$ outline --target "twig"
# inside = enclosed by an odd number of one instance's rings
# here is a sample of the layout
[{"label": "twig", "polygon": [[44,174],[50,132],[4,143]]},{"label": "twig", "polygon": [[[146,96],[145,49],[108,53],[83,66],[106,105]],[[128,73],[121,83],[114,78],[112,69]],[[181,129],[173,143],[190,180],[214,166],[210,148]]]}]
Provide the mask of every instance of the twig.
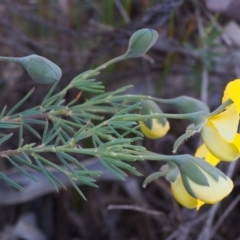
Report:
[{"label": "twig", "polygon": [[157,216],[164,215],[162,212],[148,209],[138,206],[134,205],[116,205],[112,204],[107,207],[107,210],[127,210],[136,211],[148,214]]},{"label": "twig", "polygon": [[212,237],[217,230],[221,225],[230,212],[231,212],[238,203],[240,200],[240,193],[231,203],[225,210],[223,214],[221,214],[220,218],[218,220],[215,225],[214,225],[210,234],[210,237]]},{"label": "twig", "polygon": [[190,221],[190,222],[180,226],[178,229],[168,236],[165,240],[172,240],[178,237],[180,232],[182,232],[183,227],[184,228],[188,228],[188,229],[204,220],[207,218],[207,213],[205,213],[201,215],[195,219],[196,220]]}]

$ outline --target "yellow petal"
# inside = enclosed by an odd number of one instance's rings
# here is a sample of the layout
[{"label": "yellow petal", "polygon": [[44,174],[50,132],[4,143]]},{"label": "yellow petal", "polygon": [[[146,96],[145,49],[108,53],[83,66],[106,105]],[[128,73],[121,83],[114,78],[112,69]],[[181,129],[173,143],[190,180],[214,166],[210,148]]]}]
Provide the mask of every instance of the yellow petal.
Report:
[{"label": "yellow petal", "polygon": [[206,144],[203,144],[199,147],[198,147],[196,151],[194,156],[200,158],[205,158],[208,151],[205,145]]},{"label": "yellow petal", "polygon": [[167,120],[164,126],[163,124],[162,126],[161,122],[156,119],[152,119],[152,128],[150,129],[147,127],[143,121],[139,121],[140,129],[145,136],[151,139],[155,139],[160,138],[166,135],[166,134],[170,128],[169,123]]},{"label": "yellow petal", "polygon": [[232,191],[233,187],[233,183],[231,179],[227,177],[226,176],[227,179],[222,178],[224,177],[219,176],[218,182],[208,173],[201,169],[201,170],[207,178],[208,180],[209,186],[207,186],[199,185],[192,181],[188,178],[189,184],[194,193],[198,199],[206,203],[211,204],[217,203],[227,196]]},{"label": "yellow petal", "polygon": [[238,149],[240,152],[240,134],[238,133],[237,133],[233,142],[233,143]]},{"label": "yellow petal", "polygon": [[208,120],[204,126],[203,126],[201,130],[201,134],[203,141],[210,152],[213,155],[217,158],[224,161],[233,161],[237,159],[240,155],[240,152],[235,142],[236,141],[235,139],[233,143],[229,143],[225,141],[224,140],[219,133],[213,124],[209,121]]},{"label": "yellow petal", "polygon": [[205,203],[201,201],[190,196],[184,187],[181,176],[180,177],[180,173],[173,184],[173,182],[171,182],[171,189],[174,197],[178,202],[178,203],[187,208],[196,208],[197,210]]},{"label": "yellow petal", "polygon": [[238,112],[240,113],[240,83],[240,79],[237,79],[228,83],[225,89],[223,99],[222,97],[222,102],[224,102],[229,99],[231,99],[233,101]]},{"label": "yellow petal", "polygon": [[231,104],[226,110],[218,114],[208,118],[207,121],[210,121],[214,126],[217,130],[223,139],[228,142],[233,142],[234,139],[238,129],[239,119],[239,115],[234,105],[235,104]]},{"label": "yellow petal", "polygon": [[207,150],[209,149],[207,149],[205,144],[202,144],[196,151],[194,156],[200,158],[204,158],[206,162],[210,163],[211,165],[215,166],[221,161],[218,159]]},{"label": "yellow petal", "polygon": [[205,161],[209,163],[214,166],[215,166],[221,161],[213,155],[208,151],[205,158]]}]

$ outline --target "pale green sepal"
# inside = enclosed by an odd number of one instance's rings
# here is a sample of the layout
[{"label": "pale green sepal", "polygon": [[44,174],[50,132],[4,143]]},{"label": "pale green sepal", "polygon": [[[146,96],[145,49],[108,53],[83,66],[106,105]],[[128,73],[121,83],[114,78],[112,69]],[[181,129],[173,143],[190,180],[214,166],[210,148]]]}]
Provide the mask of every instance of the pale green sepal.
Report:
[{"label": "pale green sepal", "polygon": [[137,31],[130,37],[129,43],[127,51],[123,56],[126,58],[134,58],[142,56],[144,54],[154,45],[158,38],[158,32],[152,29],[142,29]]},{"label": "pale green sepal", "polygon": [[217,181],[219,180],[219,176],[222,177],[227,180],[227,176],[221,171],[217,168],[213,166],[207,162],[199,158],[193,157],[192,156],[192,160],[197,164],[204,170],[208,173]]},{"label": "pale green sepal", "polygon": [[185,154],[186,155],[181,155],[175,156],[174,160],[177,165],[178,165],[181,172],[182,173],[184,174],[190,179],[194,182],[200,185],[205,186],[209,186],[208,179],[200,169],[196,163],[191,160],[192,156]]},{"label": "pale green sepal", "polygon": [[[150,100],[141,100],[141,105],[142,107],[139,112],[141,116],[142,115],[150,115],[156,113],[161,114],[164,112],[161,109],[154,101]],[[148,119],[143,121],[148,128],[151,129],[152,129],[152,123],[153,125],[152,119]],[[165,126],[167,122],[167,119],[163,117],[164,118],[155,118],[164,126]]]},{"label": "pale green sepal", "polygon": [[[167,165],[167,166],[169,170],[166,176],[166,179],[170,181],[171,182],[175,182],[179,174],[179,169],[175,163],[170,161],[169,161]],[[165,164],[163,167],[166,166]]]},{"label": "pale green sepal", "polygon": [[197,196],[196,195],[192,189],[189,183],[189,181],[187,177],[186,177],[182,171],[180,171],[181,176],[184,187],[190,196],[191,196],[196,199],[197,199]]},{"label": "pale green sepal", "polygon": [[[139,114],[142,115],[148,115],[152,114],[152,113],[149,108],[148,104],[146,104],[146,101],[142,100],[141,103],[141,109],[139,110]],[[152,119],[145,119],[147,120],[143,120],[144,124],[146,125],[148,129],[152,129],[152,124],[153,126],[152,121]]]},{"label": "pale green sepal", "polygon": [[228,99],[228,100],[221,104],[218,108],[213,111],[214,112],[209,113],[209,115],[207,115],[208,118],[222,112],[222,111],[226,109],[226,107],[233,103],[234,102],[230,99]]},{"label": "pale green sepal", "polygon": [[168,168],[161,168],[161,171],[156,172],[150,175],[145,179],[143,183],[143,185],[144,189],[147,185],[148,184],[155,180],[159,178],[159,177],[166,176],[166,175],[168,172]]}]

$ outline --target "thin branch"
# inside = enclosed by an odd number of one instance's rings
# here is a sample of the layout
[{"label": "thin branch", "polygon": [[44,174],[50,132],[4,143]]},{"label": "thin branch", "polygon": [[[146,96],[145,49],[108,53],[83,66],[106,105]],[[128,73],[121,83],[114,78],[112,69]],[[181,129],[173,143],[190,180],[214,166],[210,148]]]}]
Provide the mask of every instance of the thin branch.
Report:
[{"label": "thin branch", "polygon": [[165,215],[162,212],[154,210],[147,209],[139,206],[133,205],[117,205],[111,204],[113,205],[108,205],[107,210],[127,210],[136,211],[151,215],[160,216]]}]

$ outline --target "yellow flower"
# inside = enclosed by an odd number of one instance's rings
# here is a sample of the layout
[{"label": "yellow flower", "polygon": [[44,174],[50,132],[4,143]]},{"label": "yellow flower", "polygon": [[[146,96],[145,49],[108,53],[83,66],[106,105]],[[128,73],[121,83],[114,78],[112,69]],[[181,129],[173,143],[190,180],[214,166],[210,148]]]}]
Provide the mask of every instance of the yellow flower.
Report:
[{"label": "yellow flower", "polygon": [[[206,203],[211,204],[218,202],[228,195],[232,191],[233,185],[232,181],[228,177],[225,179],[219,176],[219,180],[218,182],[211,176],[203,170],[201,170],[207,178],[210,186],[202,186],[195,183],[188,178],[188,181],[197,198],[192,197],[186,190],[183,184],[182,179],[180,173],[175,182],[171,183],[171,187],[173,195],[178,202],[183,206],[187,208],[195,208],[198,210],[202,205]],[[214,166],[215,166],[219,163],[219,159],[218,159],[209,152],[203,143],[197,150],[194,157],[203,158],[209,163]]]},{"label": "yellow flower", "polygon": [[206,123],[204,125],[201,129],[201,134],[203,141],[210,153],[219,159],[225,161],[233,161],[240,157],[240,136],[237,132],[239,123],[239,114],[234,104],[230,104],[224,111],[218,114],[211,116],[206,119]]},{"label": "yellow flower", "polygon": [[174,197],[177,201],[178,203],[187,208],[194,209],[192,208],[196,208],[197,210],[205,203],[202,201],[192,197],[186,190],[183,184],[182,179],[180,173],[174,182],[171,182],[171,187],[172,193]]},{"label": "yellow flower", "polygon": [[[144,121],[138,121],[140,128],[140,129],[145,136],[149,138],[154,139],[160,138],[166,135],[170,128],[169,123],[166,118],[155,118],[151,119],[148,119]],[[140,110],[140,114],[143,115],[151,115],[156,113],[161,114],[163,113],[159,106],[154,102],[150,100],[142,100],[141,103],[142,109]]]},{"label": "yellow flower", "polygon": [[225,89],[224,94],[222,101],[223,102],[228,101],[226,100],[230,99],[232,100],[234,104],[236,109],[237,109],[238,113],[240,113],[240,83],[240,79],[237,79],[228,83]]},{"label": "yellow flower", "polygon": [[212,165],[215,166],[221,161],[218,159],[208,151],[205,144],[202,144],[196,151],[194,156],[196,157],[206,159],[204,160]]},{"label": "yellow flower", "polygon": [[166,135],[166,134],[170,128],[169,123],[167,120],[164,125],[160,120],[156,119],[151,119],[152,123],[152,127],[150,128],[148,128],[146,124],[143,121],[139,121],[140,129],[145,136],[149,138],[154,139],[160,138]]},{"label": "yellow flower", "polygon": [[174,182],[171,182],[171,188],[174,198],[183,206],[187,208],[195,208],[198,210],[202,205],[206,203],[209,204],[214,204],[220,201],[228,195],[232,191],[233,187],[233,183],[231,179],[227,177],[226,178],[226,179],[221,176],[219,176],[218,181],[205,171],[203,169],[199,168],[208,180],[208,186],[199,185],[186,176],[185,177],[186,180],[189,186],[192,190],[196,198],[191,196],[187,191],[184,186],[181,175],[179,174]]}]

